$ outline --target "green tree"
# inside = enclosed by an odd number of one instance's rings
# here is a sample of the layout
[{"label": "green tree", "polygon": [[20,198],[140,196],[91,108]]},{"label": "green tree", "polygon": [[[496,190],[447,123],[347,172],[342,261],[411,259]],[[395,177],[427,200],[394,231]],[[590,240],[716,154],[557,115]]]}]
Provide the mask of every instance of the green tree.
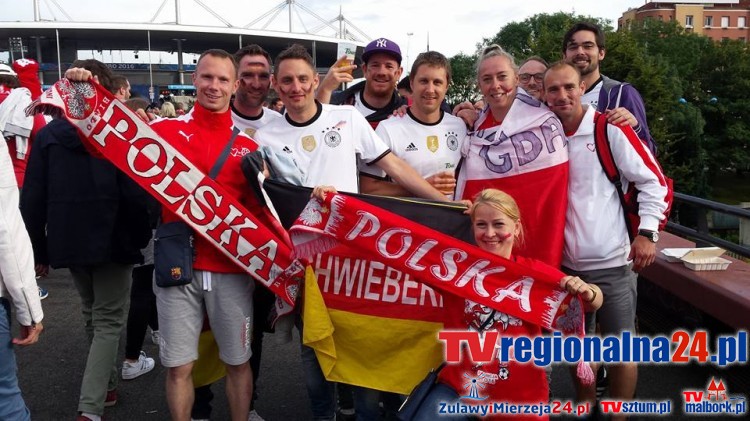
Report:
[{"label": "green tree", "polygon": [[454,105],[464,101],[468,101],[475,102],[480,96],[476,84],[476,72],[475,68],[477,59],[477,55],[467,55],[463,53],[459,53],[449,59],[452,72],[452,81],[446,96],[448,102]]},{"label": "green tree", "polygon": [[606,31],[612,30],[608,20],[586,16],[560,12],[552,14],[537,14],[528,18],[521,22],[513,22],[506,25],[493,37],[483,39],[481,46],[493,44],[498,44],[520,61],[532,55],[538,55],[551,62],[560,60],[562,52],[562,40],[565,33],[574,23],[584,21],[598,24]]},{"label": "green tree", "polygon": [[747,94],[750,90],[750,53],[743,42],[727,40],[717,44],[703,55],[698,72],[701,90],[695,92],[694,101],[700,108],[707,122],[706,135],[709,146],[709,166],[712,174],[722,171],[733,171],[739,174],[750,170],[750,99]]}]

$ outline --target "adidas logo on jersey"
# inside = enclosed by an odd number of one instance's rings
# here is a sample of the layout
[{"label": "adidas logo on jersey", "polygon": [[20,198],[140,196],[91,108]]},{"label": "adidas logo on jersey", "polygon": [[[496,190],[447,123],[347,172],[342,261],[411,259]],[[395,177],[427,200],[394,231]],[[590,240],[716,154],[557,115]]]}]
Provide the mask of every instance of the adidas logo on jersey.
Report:
[{"label": "adidas logo on jersey", "polygon": [[287,153],[291,154],[292,152],[292,151],[288,146],[284,146],[284,148],[282,150]]},{"label": "adidas logo on jersey", "polygon": [[410,151],[418,151],[418,149],[414,143],[412,142],[406,147],[405,151],[409,152]]}]

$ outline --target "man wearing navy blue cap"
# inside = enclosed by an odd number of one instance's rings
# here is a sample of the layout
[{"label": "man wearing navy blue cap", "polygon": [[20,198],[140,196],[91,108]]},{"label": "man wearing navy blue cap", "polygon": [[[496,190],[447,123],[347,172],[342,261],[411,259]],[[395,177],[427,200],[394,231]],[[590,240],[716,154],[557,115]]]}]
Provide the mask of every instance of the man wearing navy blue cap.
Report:
[{"label": "man wearing navy blue cap", "polygon": [[406,100],[398,95],[396,87],[403,71],[401,66],[402,56],[398,44],[385,38],[379,38],[369,43],[365,48],[362,58],[362,64],[365,80],[339,93],[332,95],[333,91],[342,83],[350,82],[354,79],[351,73],[357,66],[353,64],[340,66],[344,56],[332,66],[318,89],[317,98],[321,103],[329,103],[339,105],[352,105],[365,116],[372,126],[376,129],[377,124],[391,115],[395,109],[406,104]]}]

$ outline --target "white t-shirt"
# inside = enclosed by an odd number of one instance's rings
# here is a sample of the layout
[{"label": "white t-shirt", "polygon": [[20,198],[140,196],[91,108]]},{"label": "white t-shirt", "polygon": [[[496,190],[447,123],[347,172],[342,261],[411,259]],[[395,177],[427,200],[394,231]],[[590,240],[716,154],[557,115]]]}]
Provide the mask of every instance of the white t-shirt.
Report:
[{"label": "white t-shirt", "polygon": [[279,113],[273,110],[263,107],[262,112],[259,117],[250,117],[242,114],[232,106],[231,111],[232,120],[235,127],[236,127],[254,139],[257,129],[273,121],[281,119],[283,116]]},{"label": "white t-shirt", "polygon": [[339,106],[317,103],[318,113],[309,121],[301,124],[291,121],[287,115],[264,126],[256,132],[255,139],[260,145],[266,145],[281,153],[290,154],[298,167],[304,170],[303,186],[310,187],[321,185],[332,185],[338,190],[357,193],[359,189],[357,164],[359,159],[366,163],[374,163],[391,151],[374,131],[362,115],[351,106]]},{"label": "white t-shirt", "polygon": [[581,104],[589,104],[595,109],[597,109],[600,92],[603,85],[603,79],[599,79],[599,80],[591,89],[584,93],[581,99]]},{"label": "white t-shirt", "polygon": [[[408,110],[406,115],[402,117],[393,117],[381,122],[376,131],[393,153],[405,161],[412,167],[424,178],[443,171],[454,171],[461,157],[461,146],[466,136],[467,130],[464,122],[459,118],[443,112],[441,118],[437,123],[429,124],[420,121]],[[379,167],[370,165],[360,165],[360,171],[378,178],[386,179],[386,174]]]}]

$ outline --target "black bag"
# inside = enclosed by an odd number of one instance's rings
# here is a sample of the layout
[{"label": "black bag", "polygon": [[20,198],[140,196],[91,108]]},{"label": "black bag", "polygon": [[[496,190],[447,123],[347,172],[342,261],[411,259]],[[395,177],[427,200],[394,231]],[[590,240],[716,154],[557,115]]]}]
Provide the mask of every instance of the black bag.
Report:
[{"label": "black bag", "polygon": [[182,221],[160,224],[156,230],[154,241],[154,271],[156,284],[160,287],[168,287],[179,286],[191,283],[193,278],[194,247],[193,246],[194,236],[192,228]]},{"label": "black bag", "polygon": [[412,420],[419,410],[427,396],[435,386],[440,372],[445,365],[443,362],[439,367],[431,370],[425,378],[418,384],[414,388],[407,398],[401,406],[397,415],[398,420],[403,421],[408,421]]},{"label": "black bag", "polygon": [[[171,287],[185,285],[193,281],[194,242],[194,234],[192,228],[186,223],[181,221],[160,224],[157,228],[154,239],[154,274],[157,287]],[[231,138],[218,158],[207,176],[215,180],[228,157],[235,139],[239,133],[239,129],[234,128]]]}]

